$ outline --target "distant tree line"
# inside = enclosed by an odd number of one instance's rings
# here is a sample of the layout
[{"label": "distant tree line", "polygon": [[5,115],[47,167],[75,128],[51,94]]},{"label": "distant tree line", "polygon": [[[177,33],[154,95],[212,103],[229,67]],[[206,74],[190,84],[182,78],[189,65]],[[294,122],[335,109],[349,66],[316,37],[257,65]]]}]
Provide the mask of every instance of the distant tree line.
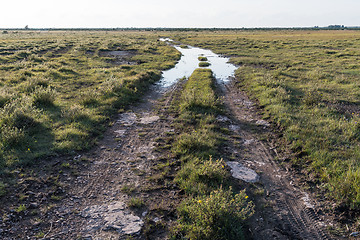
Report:
[{"label": "distant tree line", "polygon": [[271,28],[266,27],[246,28],[187,28],[137,28],[133,27],[127,28],[30,28],[27,26],[24,28],[0,28],[4,33],[8,31],[242,31],[254,31],[285,30],[346,30],[344,29],[353,30],[360,30],[360,26],[354,26],[350,27],[342,25],[328,25],[330,26],[322,27],[317,26],[311,27],[291,27],[281,28],[277,27]]}]

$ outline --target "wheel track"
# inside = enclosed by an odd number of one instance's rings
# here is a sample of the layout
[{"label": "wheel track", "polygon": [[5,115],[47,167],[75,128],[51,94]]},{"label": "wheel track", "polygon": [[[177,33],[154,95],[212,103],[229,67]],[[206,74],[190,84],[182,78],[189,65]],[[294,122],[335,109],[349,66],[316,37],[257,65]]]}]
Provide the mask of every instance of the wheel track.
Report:
[{"label": "wheel track", "polygon": [[[266,199],[274,202],[274,211],[258,213],[258,217],[265,216],[272,220],[260,227],[256,225],[252,231],[254,239],[270,239],[264,230],[269,229],[274,232],[279,232],[284,236],[279,239],[295,239],[318,240],[332,240],[323,229],[323,225],[314,207],[307,206],[304,199],[307,195],[297,187],[290,183],[291,178],[289,171],[281,168],[274,159],[278,154],[275,148],[271,148],[268,144],[261,141],[255,141],[254,145],[246,148],[250,153],[250,161],[257,162],[262,162],[253,169],[262,172],[261,176],[261,180],[266,191],[271,194]],[[222,88],[226,104],[235,118],[234,123],[239,125],[240,129],[237,133],[244,139],[257,139],[256,135],[249,130],[249,125],[254,127],[254,122],[261,119],[256,110],[256,109],[242,103],[250,101],[244,93],[239,91],[233,86],[226,85],[220,87]],[[268,131],[264,128],[257,127],[258,131]],[[265,233],[258,232],[262,230]]]}]

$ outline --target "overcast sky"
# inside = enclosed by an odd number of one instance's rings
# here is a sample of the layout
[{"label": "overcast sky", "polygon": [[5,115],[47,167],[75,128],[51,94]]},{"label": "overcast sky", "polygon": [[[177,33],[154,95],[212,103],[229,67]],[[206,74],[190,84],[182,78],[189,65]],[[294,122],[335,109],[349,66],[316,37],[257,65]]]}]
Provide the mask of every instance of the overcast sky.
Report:
[{"label": "overcast sky", "polygon": [[89,27],[99,28],[104,27],[224,27],[298,27],[324,26],[338,24],[349,26],[360,26],[360,0],[238,0],[183,0],[179,1],[163,0],[37,0],[1,0],[0,28],[22,28],[28,25],[32,28]]}]

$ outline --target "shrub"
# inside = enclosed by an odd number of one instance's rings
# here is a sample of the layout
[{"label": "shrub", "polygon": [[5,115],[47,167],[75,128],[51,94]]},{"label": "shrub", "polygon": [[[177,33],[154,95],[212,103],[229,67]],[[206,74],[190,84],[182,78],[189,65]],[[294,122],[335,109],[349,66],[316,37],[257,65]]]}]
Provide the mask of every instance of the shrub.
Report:
[{"label": "shrub", "polygon": [[306,105],[310,106],[318,104],[322,99],[322,95],[319,91],[315,90],[310,90],[306,92],[304,98],[303,96],[303,101]]},{"label": "shrub", "polygon": [[227,180],[229,176],[228,171],[224,168],[225,164],[223,160],[213,161],[211,157],[207,160],[195,159],[188,163],[183,166],[176,176],[175,181],[181,189],[185,190],[189,194],[209,194],[213,190],[224,184]]},{"label": "shrub", "polygon": [[39,111],[33,107],[29,98],[26,97],[15,99],[4,106],[0,112],[0,125],[7,126],[11,128],[15,127],[19,129],[28,128],[35,124],[35,120],[39,115]]},{"label": "shrub", "polygon": [[131,198],[128,203],[128,206],[132,208],[142,208],[140,207],[144,206],[144,201],[142,199],[138,198]]},{"label": "shrub", "polygon": [[75,104],[76,105],[73,105],[69,108],[61,111],[62,113],[62,117],[66,119],[67,121],[72,122],[78,121],[88,117],[89,115],[85,108],[79,105]]},{"label": "shrub", "polygon": [[52,106],[55,100],[55,90],[54,90],[50,87],[44,88],[46,87],[39,86],[38,88],[37,86],[32,94],[33,102],[35,106]]},{"label": "shrub", "polygon": [[85,106],[89,106],[98,104],[99,96],[100,95],[96,92],[92,91],[88,91],[80,94],[80,99],[79,101],[81,105]]},{"label": "shrub", "polygon": [[7,192],[6,188],[6,184],[4,184],[1,180],[0,182],[0,197],[4,196],[4,194],[5,196]]},{"label": "shrub", "polygon": [[15,95],[11,93],[10,90],[9,90],[5,88],[1,88],[0,91],[0,108],[6,105],[6,104],[10,102],[11,98],[15,97],[13,96]]},{"label": "shrub", "polygon": [[187,239],[192,239],[211,240],[215,239],[220,240],[239,240],[244,239],[242,228],[244,220],[253,214],[254,210],[254,206],[251,202],[247,201],[247,197],[244,191],[234,195],[232,193],[232,189],[226,190],[221,189],[215,190],[209,195],[201,196],[185,201],[179,206],[178,210],[180,217],[180,224],[178,227],[179,232],[184,233]]},{"label": "shrub", "polygon": [[22,144],[25,138],[25,135],[23,130],[16,127],[11,127],[4,125],[6,126],[2,126],[0,130],[0,142],[2,146],[3,150],[16,147]]},{"label": "shrub", "polygon": [[48,79],[38,78],[32,78],[27,81],[21,84],[19,88],[24,92],[26,93],[30,93],[34,92],[36,88],[41,87],[41,86],[45,88],[48,87],[48,83],[49,81]]},{"label": "shrub", "polygon": [[207,129],[201,129],[190,133],[185,133],[179,136],[173,148],[173,152],[178,155],[192,154],[201,158],[208,158],[210,154],[211,156],[216,154],[219,143],[215,133]]}]

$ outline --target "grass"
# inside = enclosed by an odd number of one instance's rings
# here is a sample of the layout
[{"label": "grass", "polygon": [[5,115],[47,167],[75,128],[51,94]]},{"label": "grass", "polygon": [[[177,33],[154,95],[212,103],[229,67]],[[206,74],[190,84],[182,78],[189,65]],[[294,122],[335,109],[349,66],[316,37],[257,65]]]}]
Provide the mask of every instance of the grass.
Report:
[{"label": "grass", "polygon": [[139,198],[131,198],[128,203],[128,207],[135,208],[140,208],[144,206],[145,204],[143,200]]},{"label": "grass", "polygon": [[196,69],[185,84],[178,101],[174,103],[179,113],[179,120],[177,128],[182,132],[175,140],[172,149],[173,153],[179,158],[182,163],[182,167],[177,173],[174,181],[187,195],[187,199],[182,202],[178,208],[179,219],[178,224],[173,230],[173,239],[244,239],[242,228],[245,221],[253,212],[253,206],[251,202],[247,201],[247,197],[244,191],[235,193],[230,186],[230,174],[225,168],[225,162],[219,158],[219,149],[222,143],[223,139],[217,131],[218,129],[215,122],[216,116],[222,112],[222,108],[218,99],[214,91],[214,80],[211,69]]},{"label": "grass", "polygon": [[198,59],[200,61],[208,61],[208,58],[203,56],[199,56]]},{"label": "grass", "polygon": [[264,110],[264,118],[269,118],[283,132],[283,147],[293,152],[292,162],[294,166],[307,172],[308,180],[315,182],[318,190],[325,193],[328,198],[334,200],[340,205],[345,205],[351,209],[360,209],[360,163],[359,159],[360,155],[359,147],[360,143],[360,68],[357,63],[360,59],[360,33],[356,31],[254,31],[250,32],[242,31],[235,32],[228,31],[220,34],[207,32],[192,34],[182,38],[182,42],[187,44],[210,49],[217,53],[231,56],[231,62],[240,66],[236,73],[238,87],[247,91],[259,104]]},{"label": "grass", "polygon": [[200,63],[199,61],[199,67],[207,67],[211,65],[210,63],[205,61],[201,61]]},{"label": "grass", "polygon": [[[125,32],[117,33],[94,32],[42,33],[9,32],[0,36],[0,177],[5,179],[16,168],[32,165],[42,159],[52,159],[57,156],[72,155],[77,151],[85,150],[91,148],[101,137],[111,118],[120,110],[137,101],[141,95],[149,86],[160,78],[162,70],[172,67],[180,57],[179,53],[171,47],[157,40],[157,36],[153,34]],[[111,51],[124,51],[128,54],[120,59],[106,54]]]}]

